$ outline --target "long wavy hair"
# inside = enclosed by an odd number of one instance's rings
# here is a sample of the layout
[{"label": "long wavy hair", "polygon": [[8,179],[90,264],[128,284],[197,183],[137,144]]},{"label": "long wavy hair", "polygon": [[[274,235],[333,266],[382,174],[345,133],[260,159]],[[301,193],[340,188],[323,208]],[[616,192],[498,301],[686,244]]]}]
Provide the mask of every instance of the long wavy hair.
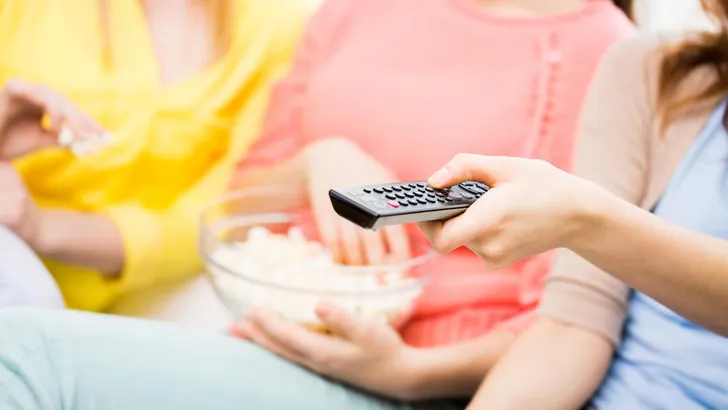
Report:
[{"label": "long wavy hair", "polygon": [[[664,124],[675,118],[691,105],[728,94],[728,0],[701,0],[702,7],[717,24],[717,30],[702,32],[668,49],[661,62],[657,105],[658,111]],[[679,86],[698,68],[711,70],[715,75],[713,80],[701,89],[697,89],[686,94]]]}]

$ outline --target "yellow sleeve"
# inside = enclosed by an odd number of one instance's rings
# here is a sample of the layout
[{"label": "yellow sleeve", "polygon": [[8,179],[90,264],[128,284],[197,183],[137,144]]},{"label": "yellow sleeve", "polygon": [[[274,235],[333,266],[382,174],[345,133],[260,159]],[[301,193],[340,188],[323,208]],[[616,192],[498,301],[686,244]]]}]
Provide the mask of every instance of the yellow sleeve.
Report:
[{"label": "yellow sleeve", "polygon": [[288,71],[290,62],[303,25],[305,13],[300,13],[300,18],[295,23],[289,15],[284,23],[288,26],[274,43],[276,48],[267,59],[268,66],[253,92],[248,93],[231,129],[230,144],[226,154],[218,161],[189,189],[185,192],[169,207],[161,211],[149,210],[139,203],[125,203],[106,210],[107,215],[114,221],[120,232],[125,248],[125,266],[120,278],[112,283],[117,295],[155,283],[196,274],[202,272],[202,262],[197,246],[201,211],[211,200],[225,192],[237,164],[257,139],[264,114],[267,108],[271,89]]}]

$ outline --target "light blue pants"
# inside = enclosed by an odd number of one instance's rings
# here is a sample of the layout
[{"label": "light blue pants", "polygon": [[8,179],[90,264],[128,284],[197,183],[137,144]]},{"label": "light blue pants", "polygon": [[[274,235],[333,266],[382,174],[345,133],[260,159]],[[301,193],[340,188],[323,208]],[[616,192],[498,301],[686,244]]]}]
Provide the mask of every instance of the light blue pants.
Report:
[{"label": "light blue pants", "polygon": [[[361,410],[414,409],[420,406],[390,401],[333,382],[277,357],[250,343],[222,335],[190,331],[170,325],[141,320],[78,312],[27,308],[0,309],[0,410],[66,409],[71,410],[299,410]],[[430,409],[455,409],[446,403],[421,406]]]},{"label": "light blue pants", "polygon": [[63,308],[64,304],[61,294],[53,278],[33,251],[23,241],[7,228],[0,226],[0,308],[11,306],[37,306],[51,308]]}]

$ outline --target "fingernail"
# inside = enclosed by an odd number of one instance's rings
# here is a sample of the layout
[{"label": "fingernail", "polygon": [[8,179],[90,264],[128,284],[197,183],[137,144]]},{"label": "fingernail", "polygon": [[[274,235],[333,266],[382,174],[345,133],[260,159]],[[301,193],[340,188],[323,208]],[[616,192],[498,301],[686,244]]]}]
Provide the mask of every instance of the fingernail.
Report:
[{"label": "fingernail", "polygon": [[242,321],[240,321],[232,324],[230,328],[230,332],[234,335],[238,337],[245,338],[249,334],[248,330],[248,326],[246,322]]},{"label": "fingernail", "polygon": [[450,178],[450,174],[447,168],[442,168],[436,172],[428,179],[428,183],[432,186],[437,187],[442,186],[448,183]]},{"label": "fingernail", "polygon": [[331,310],[328,304],[324,303],[321,303],[317,305],[316,310],[319,316],[328,316],[331,311]]}]

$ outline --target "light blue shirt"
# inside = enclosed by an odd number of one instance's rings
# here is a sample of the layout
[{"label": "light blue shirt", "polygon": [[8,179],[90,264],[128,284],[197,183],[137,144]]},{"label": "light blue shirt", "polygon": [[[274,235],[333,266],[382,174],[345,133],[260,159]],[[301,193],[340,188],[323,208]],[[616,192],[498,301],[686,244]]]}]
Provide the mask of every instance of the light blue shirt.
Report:
[{"label": "light blue shirt", "polygon": [[[728,338],[724,338],[695,325],[644,294],[633,291],[623,341],[617,352],[608,376],[592,401],[598,410],[623,410],[642,409],[659,410],[728,409]],[[721,123],[726,106],[725,101],[713,114],[682,162],[654,212],[659,217],[689,229],[728,240],[728,134]],[[723,313],[728,322],[728,312]]]}]

